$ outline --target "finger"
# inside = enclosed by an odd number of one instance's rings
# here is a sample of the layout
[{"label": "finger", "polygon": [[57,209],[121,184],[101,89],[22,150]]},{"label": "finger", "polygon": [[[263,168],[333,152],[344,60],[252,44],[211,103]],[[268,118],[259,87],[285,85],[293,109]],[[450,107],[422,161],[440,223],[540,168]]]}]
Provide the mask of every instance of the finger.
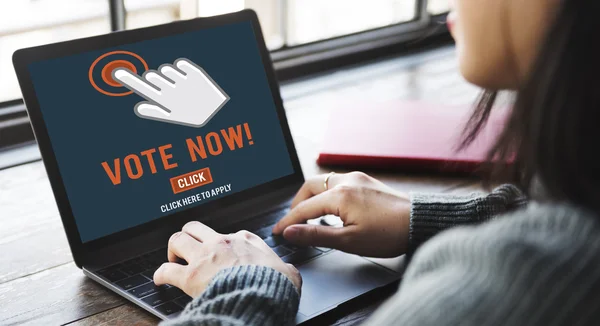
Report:
[{"label": "finger", "polygon": [[219,97],[222,101],[228,98],[227,94],[209,77],[205,71],[194,63],[184,58],[181,58],[176,60],[174,64],[180,70],[184,72],[186,76],[186,80],[189,79],[195,80],[196,83],[200,83],[206,90],[206,91],[210,90],[213,95]]},{"label": "finger", "polygon": [[185,274],[185,266],[179,264],[173,263],[163,263],[155,272],[153,276],[154,283],[157,285],[169,284],[181,288],[183,282],[181,280]]},{"label": "finger", "polygon": [[242,230],[238,231],[234,234],[236,235],[243,238],[247,240],[255,240],[260,241],[256,243],[264,243],[264,241],[257,235],[249,231],[245,230]]},{"label": "finger", "polygon": [[339,214],[338,209],[338,203],[337,196],[332,192],[322,192],[322,193],[307,199],[299,204],[295,207],[275,225],[272,232],[275,234],[280,234],[287,227],[294,224],[305,223],[307,220],[323,216],[329,214]]},{"label": "finger", "polygon": [[164,120],[168,118],[171,114],[167,110],[149,102],[139,102],[135,107],[134,111],[136,115],[142,118],[152,119],[157,120]]},{"label": "finger", "polygon": [[191,74],[196,75],[200,75],[204,76],[204,74],[200,68],[190,61],[184,58],[182,58],[175,61],[175,66],[182,71],[187,75]]},{"label": "finger", "polygon": [[[321,193],[325,191],[325,180],[329,174],[323,174],[309,179],[304,183],[296,195],[292,202],[291,208],[293,208],[301,202],[311,197]],[[327,183],[328,186],[327,189],[333,188],[340,180],[341,175],[334,174],[329,176]]]},{"label": "finger", "polygon": [[201,243],[188,234],[184,232],[178,232],[173,234],[169,240],[168,247],[168,260],[171,262],[176,262],[178,257],[185,260],[185,261],[190,262],[192,256],[199,251],[202,250]]},{"label": "finger", "polygon": [[148,71],[144,74],[144,78],[149,82],[159,88],[161,91],[167,88],[175,88],[175,84],[170,81],[166,80],[164,77],[153,71]]},{"label": "finger", "polygon": [[287,263],[287,268],[292,271],[291,272],[292,274],[297,275],[297,278],[291,279],[300,294],[301,294],[302,286],[303,281],[302,276],[298,270],[295,266],[289,263]]},{"label": "finger", "polygon": [[162,66],[159,69],[160,73],[162,74],[176,83],[182,81],[186,79],[186,76],[179,71],[175,69],[172,65],[167,64]]},{"label": "finger", "polygon": [[283,237],[288,241],[294,244],[302,246],[316,246],[339,249],[344,249],[344,245],[346,240],[345,235],[352,226],[340,228],[316,225],[293,225],[286,228],[283,232]]},{"label": "finger", "polygon": [[131,90],[135,91],[139,95],[149,100],[155,101],[161,96],[161,92],[149,84],[138,76],[127,69],[123,68],[118,68],[113,71],[113,78],[117,80],[122,84]]},{"label": "finger", "polygon": [[202,223],[197,221],[196,221],[186,223],[182,229],[182,231],[188,234],[192,237],[198,241],[203,242],[210,241],[215,239],[220,235],[216,231]]}]

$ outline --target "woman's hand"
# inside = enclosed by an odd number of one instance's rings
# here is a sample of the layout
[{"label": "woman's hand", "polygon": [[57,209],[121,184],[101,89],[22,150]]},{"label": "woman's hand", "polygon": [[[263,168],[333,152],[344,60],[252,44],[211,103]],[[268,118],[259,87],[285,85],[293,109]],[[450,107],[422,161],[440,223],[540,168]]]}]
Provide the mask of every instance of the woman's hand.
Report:
[{"label": "woman's hand", "polygon": [[[408,196],[397,192],[375,179],[361,172],[353,172],[346,174],[332,174],[328,180],[328,190],[325,189],[324,182],[326,175],[317,176],[306,181],[292,202],[291,210],[273,229],[273,234],[282,234],[286,240],[299,245],[312,245],[338,249],[346,252],[373,257],[395,257],[405,253],[408,242],[410,211],[410,202]],[[328,214],[338,215],[344,223],[344,227],[338,228],[318,225],[298,224]]]},{"label": "woman's hand", "polygon": [[[284,263],[269,247],[261,238],[247,231],[240,231],[234,234],[223,235],[216,232],[200,222],[188,222],[181,231],[172,235],[168,244],[168,262],[159,267],[154,275],[154,281],[156,285],[170,284],[179,288],[192,297],[198,297],[206,288],[218,271],[230,267],[241,265],[256,265],[270,267],[282,273],[289,278],[300,292],[302,281],[299,271],[292,265]],[[178,258],[185,260],[189,264],[183,265],[176,262]]]}]

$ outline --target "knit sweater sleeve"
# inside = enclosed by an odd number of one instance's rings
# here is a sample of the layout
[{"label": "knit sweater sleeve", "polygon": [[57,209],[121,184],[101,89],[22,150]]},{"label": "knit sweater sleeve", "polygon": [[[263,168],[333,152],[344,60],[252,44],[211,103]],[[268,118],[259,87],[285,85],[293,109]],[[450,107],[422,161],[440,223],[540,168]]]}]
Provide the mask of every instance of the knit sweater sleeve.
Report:
[{"label": "knit sweater sleeve", "polygon": [[161,323],[161,326],[199,326],[209,325],[232,326],[257,325],[265,326],[274,325],[295,325],[295,319],[298,309],[300,296],[292,282],[281,273],[271,268],[260,266],[238,266],[225,269],[216,274],[204,293],[190,302],[179,316],[169,321]]},{"label": "knit sweater sleeve", "polygon": [[515,185],[505,184],[496,188],[488,194],[480,193],[473,193],[466,195],[421,193],[411,193],[411,206],[408,253],[412,254],[422,244],[440,232],[456,226],[477,224],[507,212],[525,205],[527,200],[524,194]]},{"label": "knit sweater sleeve", "polygon": [[600,252],[600,229],[597,215],[562,205],[539,206],[534,203],[523,209],[480,225],[457,227],[440,234],[424,244],[418,249],[406,271],[398,292],[377,310],[365,326],[378,325],[456,325],[467,326],[490,325],[597,325],[600,318],[600,265],[598,259]]}]

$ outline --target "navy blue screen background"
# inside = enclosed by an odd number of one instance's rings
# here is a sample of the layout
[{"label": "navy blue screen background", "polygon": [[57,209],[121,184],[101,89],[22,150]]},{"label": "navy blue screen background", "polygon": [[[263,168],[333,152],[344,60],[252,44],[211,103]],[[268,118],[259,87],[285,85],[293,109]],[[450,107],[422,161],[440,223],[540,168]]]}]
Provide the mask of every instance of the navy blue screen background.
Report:
[{"label": "navy blue screen background", "polygon": [[[231,184],[231,192],[187,206],[177,212],[289,175],[294,172],[251,24],[246,22],[201,30],[34,63],[29,68],[34,87],[82,241],[87,242],[170,214],[161,212],[161,205],[222,185]],[[104,53],[118,50],[131,51],[141,56],[151,69],[156,69],[163,63],[173,63],[177,58],[185,57],[202,67],[231,98],[202,129],[138,118],[134,112],[134,105],[144,99],[136,94],[120,97],[113,97],[102,94],[92,87],[88,79],[88,71],[93,61]],[[184,140],[234,126],[245,122],[249,124],[254,144],[249,146],[244,136],[244,147],[231,152],[223,141],[223,154],[192,162]],[[113,160],[133,153],[140,155],[144,173],[140,179],[130,181],[121,162],[122,184],[113,185],[100,163],[107,161],[113,168]],[[176,195],[173,191],[168,179],[209,166],[214,182]],[[168,152],[174,156],[170,161],[178,164],[177,168],[164,171],[157,149],[154,158],[158,172],[152,175],[146,158],[138,153],[166,144],[174,145]]]}]

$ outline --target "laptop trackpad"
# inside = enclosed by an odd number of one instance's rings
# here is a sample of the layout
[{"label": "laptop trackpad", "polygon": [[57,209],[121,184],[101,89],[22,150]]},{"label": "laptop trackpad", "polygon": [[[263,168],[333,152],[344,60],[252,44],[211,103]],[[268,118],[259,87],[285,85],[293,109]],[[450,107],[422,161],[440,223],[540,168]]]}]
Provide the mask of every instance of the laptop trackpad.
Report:
[{"label": "laptop trackpad", "polygon": [[359,256],[334,251],[330,254],[298,267],[303,279],[303,284],[299,312],[309,318],[322,311],[331,309],[344,302],[369,291],[399,279],[400,275],[383,268]]}]

